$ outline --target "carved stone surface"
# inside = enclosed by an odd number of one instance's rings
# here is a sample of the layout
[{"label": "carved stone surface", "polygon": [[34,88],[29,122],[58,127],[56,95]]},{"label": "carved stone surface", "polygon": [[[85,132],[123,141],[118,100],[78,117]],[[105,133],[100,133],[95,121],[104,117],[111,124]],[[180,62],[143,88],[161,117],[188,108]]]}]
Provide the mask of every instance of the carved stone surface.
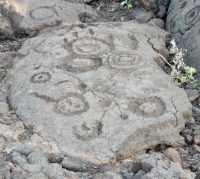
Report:
[{"label": "carved stone surface", "polygon": [[[191,113],[191,106],[184,91],[173,84],[172,78],[165,74],[156,62],[161,61],[158,54],[153,48],[156,44],[158,49],[165,47],[165,40],[167,33],[157,27],[153,27],[147,24],[139,24],[134,21],[124,23],[97,23],[91,26],[87,25],[74,26],[70,28],[62,27],[45,31],[39,35],[25,42],[14,60],[13,70],[9,74],[10,88],[9,103],[25,126],[29,139],[23,141],[40,154],[47,153],[67,153],[68,156],[72,156],[99,164],[131,157],[135,157],[141,153],[162,143],[172,146],[180,144],[183,140],[179,134],[184,127],[186,121],[190,121]],[[47,10],[47,14],[51,17],[51,12]],[[157,44],[156,39],[161,43]]]},{"label": "carved stone surface", "polygon": [[89,22],[93,22],[97,15],[95,11],[89,6],[78,3],[74,3],[68,2],[61,0],[47,0],[43,1],[37,0],[28,0],[30,1],[22,0],[5,0],[4,5],[2,9],[2,14],[10,20],[12,27],[15,33],[24,33],[32,35],[39,30],[51,27],[62,25],[67,25],[79,23],[84,21]]},{"label": "carved stone surface", "polygon": [[187,49],[187,53],[184,59],[187,64],[197,69],[197,76],[199,80],[200,78],[200,60],[199,62],[200,54],[200,45],[199,47],[200,41],[200,1],[196,0],[181,0],[183,1],[172,0],[169,7],[166,24],[167,31],[169,31],[170,32],[180,48]]}]

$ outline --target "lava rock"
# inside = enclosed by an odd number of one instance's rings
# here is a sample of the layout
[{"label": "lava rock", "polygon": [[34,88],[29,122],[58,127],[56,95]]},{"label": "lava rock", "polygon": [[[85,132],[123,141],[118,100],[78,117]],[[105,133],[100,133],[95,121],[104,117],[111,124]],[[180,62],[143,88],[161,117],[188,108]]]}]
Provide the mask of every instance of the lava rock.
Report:
[{"label": "lava rock", "polygon": [[9,109],[9,107],[7,103],[5,102],[0,102],[0,114],[3,115],[7,113],[8,113]]},{"label": "lava rock", "polygon": [[86,170],[86,166],[85,166],[79,162],[69,159],[65,157],[61,163],[62,167],[67,169],[68,170],[77,172],[78,171],[82,171]]},{"label": "lava rock", "polygon": [[5,161],[0,160],[0,178],[3,179],[10,179],[10,172],[8,167]]},{"label": "lava rock", "polygon": [[154,16],[152,12],[147,12],[146,10],[142,9],[136,9],[132,14],[132,19],[135,20],[140,23],[144,23],[148,22],[152,19],[153,19]]},{"label": "lava rock", "polygon": [[141,179],[146,173],[142,170],[141,170],[137,172],[132,179]]},{"label": "lava rock", "polygon": [[193,163],[191,170],[194,172],[198,170],[200,167],[200,161],[196,161],[198,162]]},{"label": "lava rock", "polygon": [[141,163],[135,160],[134,159],[131,163],[129,170],[134,173],[135,173],[139,172],[142,168]]},{"label": "lava rock", "polygon": [[63,161],[64,157],[65,156],[61,153],[55,153],[57,154],[52,154],[50,158],[50,161],[53,163],[59,163]]},{"label": "lava rock", "polygon": [[200,144],[200,134],[195,134],[193,138],[195,144]]},{"label": "lava rock", "polygon": [[177,152],[176,150],[172,148],[168,148],[164,153],[164,155],[172,161],[176,163],[180,164],[181,168],[182,166],[182,162],[179,152],[178,154],[178,150]]},{"label": "lava rock", "polygon": [[193,142],[193,137],[189,135],[186,135],[185,137],[185,141],[190,144]]},{"label": "lava rock", "polygon": [[162,19],[158,18],[154,18],[150,20],[149,23],[152,23],[156,25],[162,29],[164,29],[165,23]]},{"label": "lava rock", "polygon": [[186,135],[192,135],[193,131],[192,129],[185,128],[182,132],[181,130],[181,134],[184,138]]},{"label": "lava rock", "polygon": [[191,102],[195,100],[199,97],[199,91],[198,90],[186,89],[185,90],[186,94],[187,92],[188,98]]},{"label": "lava rock", "polygon": [[124,174],[123,172],[123,177],[126,179],[132,179],[134,175],[134,173],[130,172],[132,173],[125,172]]}]

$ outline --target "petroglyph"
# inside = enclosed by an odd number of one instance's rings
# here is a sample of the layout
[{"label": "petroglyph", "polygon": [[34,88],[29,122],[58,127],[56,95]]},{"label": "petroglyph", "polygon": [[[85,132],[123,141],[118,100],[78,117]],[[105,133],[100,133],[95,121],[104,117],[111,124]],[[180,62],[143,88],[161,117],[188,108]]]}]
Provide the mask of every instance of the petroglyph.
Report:
[{"label": "petroglyph", "polygon": [[43,72],[36,74],[31,77],[30,81],[33,83],[43,83],[49,81],[51,79],[51,75],[47,72]]},{"label": "petroglyph", "polygon": [[77,73],[83,73],[89,71],[95,70],[102,65],[102,59],[100,58],[77,58],[70,57],[66,58],[66,64],[65,62],[61,68],[67,71]]},{"label": "petroglyph", "polygon": [[31,11],[30,12],[30,16],[35,20],[43,20],[47,19],[52,18],[55,14],[54,10],[51,9],[47,7],[40,7]]},{"label": "petroglyph", "polygon": [[93,139],[97,137],[97,135],[98,137],[101,131],[102,125],[103,124],[99,121],[97,121],[90,127],[88,127],[88,125],[84,123],[82,124],[78,127],[79,126],[74,126],[74,130],[73,132],[77,139],[84,141],[88,141]]},{"label": "petroglyph", "polygon": [[90,36],[80,37],[82,38],[75,39],[72,41],[66,44],[66,48],[70,50],[68,51],[77,55],[81,55],[83,57],[99,57],[104,54],[105,54],[114,48],[113,43],[113,37],[111,34],[107,36],[107,40],[102,39]]},{"label": "petroglyph", "polygon": [[108,57],[108,62],[110,67],[115,69],[118,70],[126,71],[127,70],[133,70],[138,68],[142,62],[141,57],[139,55],[133,54],[127,54],[120,53],[116,54],[113,54]]},{"label": "petroglyph", "polygon": [[135,114],[140,115],[147,118],[155,118],[159,116],[163,115],[166,108],[164,103],[160,98],[156,97],[150,97],[146,98],[141,98],[131,99],[130,103],[128,105],[128,109]]},{"label": "petroglyph", "polygon": [[[36,37],[30,39],[25,42],[14,61],[13,71],[11,72],[9,101],[12,108],[16,110],[16,114],[21,121],[27,126],[33,126],[33,128],[48,145],[50,142],[46,140],[50,138],[56,139],[56,147],[47,146],[43,147],[31,140],[23,140],[23,142],[34,146],[34,150],[42,154],[51,153],[56,153],[59,147],[59,151],[68,155],[98,164],[107,163],[114,158],[116,160],[133,156],[137,156],[141,151],[145,151],[149,148],[154,147],[164,141],[172,145],[181,140],[179,136],[180,131],[184,126],[186,121],[190,120],[190,104],[184,91],[178,88],[171,83],[172,79],[161,70],[153,59],[159,59],[158,53],[152,49],[152,45],[148,43],[152,36],[157,35],[165,41],[166,33],[159,28],[145,24],[140,24],[134,22],[118,23],[116,25],[100,23],[92,26],[85,24],[75,25],[70,27],[71,29],[66,31],[69,27],[62,27],[62,29],[53,29],[42,32]],[[23,51],[29,49],[29,51],[26,56],[20,55]],[[27,139],[26,133],[19,137]],[[47,10],[48,18],[51,13]]]},{"label": "petroglyph", "polygon": [[68,116],[77,115],[87,111],[89,109],[89,105],[88,104],[83,97],[78,94],[74,93],[69,93],[59,99],[55,106],[55,111],[59,113],[64,114],[66,116]]},{"label": "petroglyph", "polygon": [[196,20],[200,20],[200,15],[199,17],[200,10],[200,6],[196,6],[198,7],[195,7],[188,12],[185,17],[185,23],[188,25],[192,23]]}]

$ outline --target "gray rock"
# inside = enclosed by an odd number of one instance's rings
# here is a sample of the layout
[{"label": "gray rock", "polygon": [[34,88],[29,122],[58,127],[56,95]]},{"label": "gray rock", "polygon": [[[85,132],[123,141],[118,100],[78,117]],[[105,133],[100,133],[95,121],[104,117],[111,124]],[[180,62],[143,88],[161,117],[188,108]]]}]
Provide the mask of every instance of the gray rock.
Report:
[{"label": "gray rock", "polygon": [[28,178],[28,174],[18,166],[16,167],[13,169],[12,168],[11,175],[11,179],[23,179]]},{"label": "gray rock", "polygon": [[161,19],[159,18],[154,18],[150,20],[149,23],[152,23],[156,25],[162,29],[164,29],[165,22]]},{"label": "gray rock", "polygon": [[200,144],[200,134],[195,134],[194,136],[194,140],[193,138],[195,144]]},{"label": "gray rock", "polygon": [[134,173],[130,172],[132,173],[125,172],[124,174],[123,172],[123,177],[126,179],[132,179],[134,175]]},{"label": "gray rock", "polygon": [[159,18],[163,18],[166,14],[166,7],[162,5],[160,6],[159,7],[159,12],[157,14],[158,19]]},{"label": "gray rock", "polygon": [[42,172],[38,172],[40,173],[30,174],[32,175],[27,178],[28,179],[48,179],[47,175],[46,177]]},{"label": "gray rock", "polygon": [[184,136],[188,135],[192,135],[193,131],[192,129],[185,128],[182,132],[181,130],[181,135]]},{"label": "gray rock", "polygon": [[185,141],[190,144],[193,142],[193,137],[189,135],[185,135]]},{"label": "gray rock", "polygon": [[152,19],[153,19],[154,16],[152,12],[149,12],[143,9],[137,9],[133,11],[132,15],[132,19],[138,21],[136,22],[143,23],[148,22]]},{"label": "gray rock", "polygon": [[27,160],[29,164],[38,164],[42,166],[43,167],[50,165],[49,164],[47,158],[41,156],[37,153],[36,152],[32,152],[27,156]]},{"label": "gray rock", "polygon": [[172,161],[176,163],[180,164],[181,168],[182,166],[182,160],[179,153],[178,154],[178,150],[177,152],[176,150],[172,148],[168,148],[164,153],[165,156]]},{"label": "gray rock", "polygon": [[54,153],[56,154],[52,154],[50,158],[51,162],[54,163],[59,163],[63,161],[64,157],[65,156],[61,153]]},{"label": "gray rock", "polygon": [[2,115],[8,113],[9,109],[9,107],[7,103],[5,102],[0,102],[0,114]]},{"label": "gray rock", "polygon": [[184,144],[184,138],[179,135],[180,131],[184,128],[186,122],[191,119],[191,105],[183,89],[177,88],[174,84],[172,78],[165,74],[157,64],[162,60],[152,47],[158,49],[165,48],[165,41],[169,34],[158,27],[145,24],[140,24],[134,21],[124,23],[96,23],[95,25],[73,26],[66,34],[66,29],[63,27],[40,32],[40,35],[25,41],[22,47],[18,52],[18,56],[14,59],[15,63],[12,70],[9,74],[9,78],[11,86],[10,89],[9,101],[12,108],[17,109],[16,114],[26,126],[31,126],[43,140],[42,142],[24,141],[24,144],[28,143],[41,156],[48,153],[66,153],[70,156],[97,164],[107,163],[113,161],[136,156],[146,151],[147,149],[152,148],[165,141],[166,145],[175,146]]},{"label": "gray rock", "polygon": [[15,165],[22,166],[28,163],[27,162],[27,161],[25,157],[21,155],[17,152],[13,152],[15,153],[12,153],[12,160]]},{"label": "gray rock", "polygon": [[28,147],[26,145],[12,142],[13,143],[7,143],[6,146],[6,150],[14,152],[17,152],[21,154],[22,155],[28,156],[31,152],[31,149]]},{"label": "gray rock", "polygon": [[197,90],[189,89],[185,89],[186,94],[187,92],[188,98],[191,102],[195,100],[199,97],[199,91]]},{"label": "gray rock", "polygon": [[[39,2],[39,4],[37,0],[31,0],[27,1],[21,0],[18,1],[14,0],[6,0],[7,4],[9,4],[2,9],[2,15],[10,20],[12,26],[15,33],[24,34],[34,35],[38,30],[44,29],[50,27],[61,25],[70,25],[76,23],[93,21],[93,20],[97,15],[95,11],[89,6],[83,4],[77,3],[72,3],[60,0],[48,0]],[[20,7],[18,6],[20,2]]]},{"label": "gray rock", "polygon": [[56,163],[53,163],[51,164],[47,167],[42,169],[42,173],[43,173],[50,178],[57,179],[63,179],[65,174],[63,168],[62,170],[62,166]]},{"label": "gray rock", "polygon": [[191,170],[194,172],[198,170],[200,167],[200,161],[198,161],[194,163],[193,162]]},{"label": "gray rock", "polygon": [[[151,179],[155,178],[170,179],[178,178],[193,179],[193,174],[190,174],[184,171],[179,164],[172,162],[169,161],[163,154],[159,153],[155,153],[151,154],[144,154],[140,156],[135,159],[136,160],[141,163],[141,165],[143,170],[142,177],[141,175],[140,179]],[[135,179],[136,179],[137,174],[132,178]],[[138,177],[137,179],[139,179]]]},{"label": "gray rock", "polygon": [[142,170],[141,170],[137,172],[132,179],[141,179],[146,173]]},{"label": "gray rock", "polygon": [[143,7],[149,11],[153,12],[154,14],[158,14],[158,17],[164,17],[165,13],[166,15],[166,10],[168,7],[169,0],[137,0],[138,3]]},{"label": "gray rock", "polygon": [[7,166],[6,162],[5,162],[1,160],[0,161],[0,178],[3,179],[10,179],[10,172],[8,167]]},{"label": "gray rock", "polygon": [[142,168],[141,163],[135,160],[134,159],[131,163],[130,168],[129,170],[134,173],[135,173],[139,172]]},{"label": "gray rock", "polygon": [[178,44],[178,47],[183,49],[187,49],[187,53],[184,59],[187,64],[197,69],[197,76],[199,80],[200,78],[200,60],[199,62],[200,49],[199,45],[200,41],[199,31],[200,25],[199,11],[200,7],[200,1],[196,0],[192,1],[192,0],[179,1],[175,0],[171,0],[169,8],[166,23],[167,32],[168,30],[172,35],[172,36]]},{"label": "gray rock", "polygon": [[65,159],[61,162],[62,167],[67,169],[68,170],[78,172],[76,171],[81,171],[85,169],[86,169],[85,166],[80,163],[81,162],[75,161],[67,158],[63,158]]},{"label": "gray rock", "polygon": [[188,151],[182,148],[178,148],[177,150],[179,153],[181,157],[189,156],[188,155]]},{"label": "gray rock", "polygon": [[5,141],[3,137],[0,137],[0,152],[2,152],[2,151],[5,147]]},{"label": "gray rock", "polygon": [[101,179],[99,178],[104,179],[122,179],[121,175],[117,174],[113,172],[104,172],[106,173],[101,174],[103,173],[97,174],[95,175],[94,179]]},{"label": "gray rock", "polygon": [[1,14],[0,12],[0,25],[1,23],[0,30],[0,40],[3,40],[9,38],[13,35],[13,31],[11,26],[8,20],[4,18]]},{"label": "gray rock", "polygon": [[11,52],[5,52],[1,53],[0,51],[0,67],[5,69],[6,68],[11,68],[13,63],[13,60],[16,54],[17,53]]}]

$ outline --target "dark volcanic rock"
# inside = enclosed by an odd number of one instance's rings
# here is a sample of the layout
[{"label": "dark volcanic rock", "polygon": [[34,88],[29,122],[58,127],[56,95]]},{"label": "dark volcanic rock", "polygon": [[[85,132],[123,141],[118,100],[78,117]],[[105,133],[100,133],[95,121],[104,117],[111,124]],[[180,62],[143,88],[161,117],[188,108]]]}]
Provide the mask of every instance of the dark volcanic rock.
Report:
[{"label": "dark volcanic rock", "polygon": [[143,9],[136,9],[132,14],[132,19],[138,21],[140,23],[144,23],[150,21],[154,16],[152,12],[149,12]]},{"label": "dark volcanic rock", "polygon": [[167,31],[171,32],[173,37],[178,44],[179,49],[180,48],[187,49],[187,54],[184,59],[187,64],[196,68],[197,70],[197,76],[199,80],[200,78],[200,63],[199,59],[200,55],[200,45],[199,47],[200,39],[200,1],[196,0],[188,0],[182,1],[172,0],[169,7],[168,12],[166,23],[166,25]]}]

